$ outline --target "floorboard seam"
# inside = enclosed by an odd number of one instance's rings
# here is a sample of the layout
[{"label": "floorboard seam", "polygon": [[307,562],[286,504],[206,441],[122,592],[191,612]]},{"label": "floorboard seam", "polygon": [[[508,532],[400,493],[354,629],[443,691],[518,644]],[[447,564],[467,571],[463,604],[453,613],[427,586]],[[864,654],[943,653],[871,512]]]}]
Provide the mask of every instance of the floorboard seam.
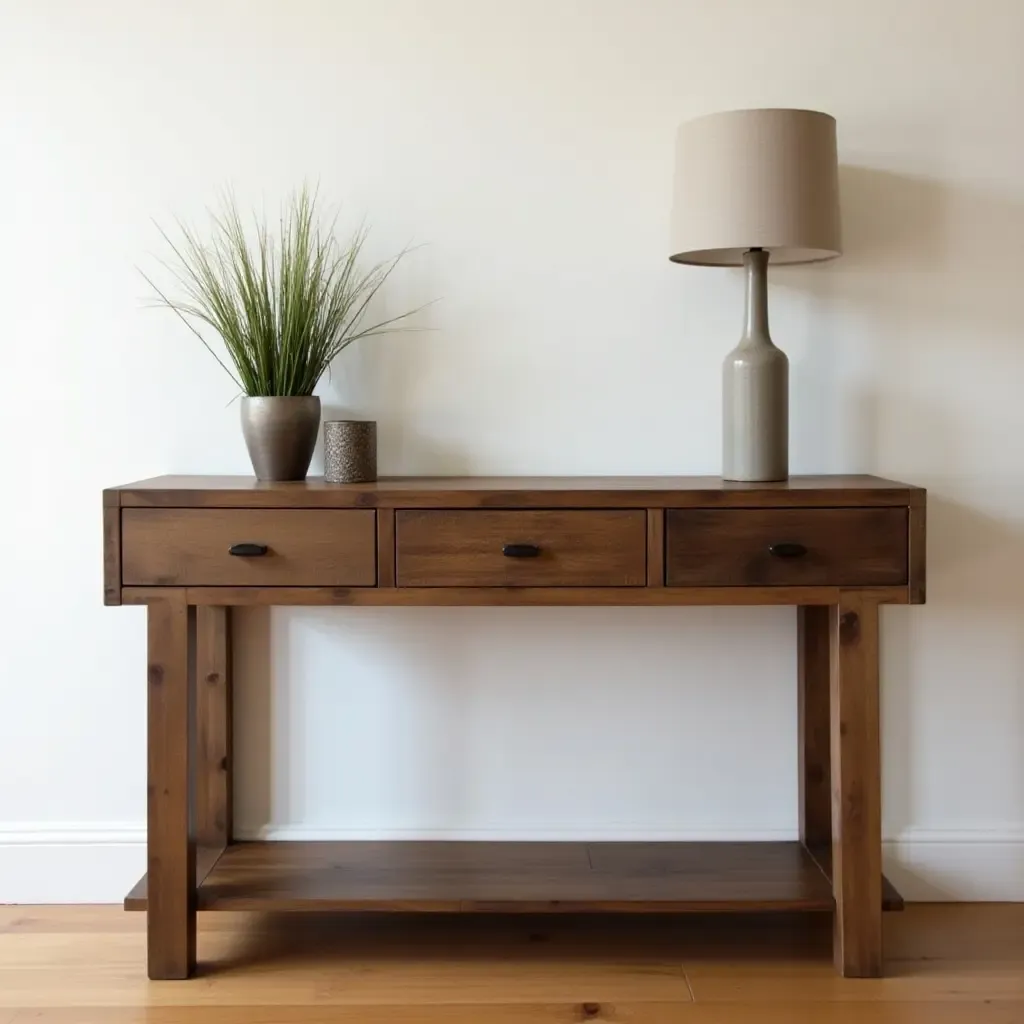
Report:
[{"label": "floorboard seam", "polygon": [[686,984],[691,1002],[696,1003],[697,1001],[687,972],[684,964],[680,963],[680,968],[683,978]]}]

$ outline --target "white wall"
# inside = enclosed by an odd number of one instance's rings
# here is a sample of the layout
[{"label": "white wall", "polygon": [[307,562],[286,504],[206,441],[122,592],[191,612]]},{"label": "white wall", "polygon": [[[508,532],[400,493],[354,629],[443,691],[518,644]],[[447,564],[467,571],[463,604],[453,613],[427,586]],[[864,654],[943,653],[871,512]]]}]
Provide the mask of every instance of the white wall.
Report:
[{"label": "white wall", "polygon": [[[793,471],[876,471],[930,487],[929,606],[884,611],[885,822],[890,868],[913,896],[1024,898],[1024,360],[1014,251],[1024,236],[1023,5],[1015,0],[258,0],[0,0],[0,237],[3,571],[0,616],[0,900],[118,899],[142,869],[144,810],[144,612],[101,608],[100,488],[165,471],[247,472],[231,382],[169,314],[141,308],[147,292],[136,271],[161,250],[151,219],[199,215],[224,183],[269,208],[304,177],[373,225],[372,250],[384,256],[410,241],[425,242],[396,275],[388,309],[441,297],[419,320],[429,331],[374,341],[349,354],[320,392],[330,408],[379,418],[383,473],[713,473],[718,469],[719,364],[739,331],[741,284],[735,272],[679,268],[666,260],[674,129],[688,115],[738,106],[808,106],[833,112],[839,123],[847,254],[832,265],[774,273],[773,332],[793,360]],[[239,623],[238,824],[249,835],[792,836],[796,829],[794,616],[788,609],[339,609],[248,612]]]}]

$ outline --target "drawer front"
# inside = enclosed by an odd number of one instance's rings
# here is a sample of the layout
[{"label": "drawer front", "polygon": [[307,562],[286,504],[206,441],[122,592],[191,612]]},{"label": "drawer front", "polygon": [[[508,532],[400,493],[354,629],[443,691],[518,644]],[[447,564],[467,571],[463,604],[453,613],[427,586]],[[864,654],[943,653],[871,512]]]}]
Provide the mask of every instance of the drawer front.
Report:
[{"label": "drawer front", "polygon": [[880,586],[905,584],[908,571],[907,510],[903,508],[854,508],[848,509],[799,509],[669,510],[666,515],[666,586]]},{"label": "drawer front", "polygon": [[548,510],[510,511],[473,510],[429,511],[399,510],[396,514],[396,566],[398,587],[612,587],[643,586],[646,581],[646,511],[639,509],[603,511]]},{"label": "drawer front", "polygon": [[[182,509],[127,508],[122,510],[122,578],[124,586],[374,586],[376,582],[375,512],[369,510]],[[248,554],[237,545],[250,545]],[[244,553],[231,555],[232,547]]]}]

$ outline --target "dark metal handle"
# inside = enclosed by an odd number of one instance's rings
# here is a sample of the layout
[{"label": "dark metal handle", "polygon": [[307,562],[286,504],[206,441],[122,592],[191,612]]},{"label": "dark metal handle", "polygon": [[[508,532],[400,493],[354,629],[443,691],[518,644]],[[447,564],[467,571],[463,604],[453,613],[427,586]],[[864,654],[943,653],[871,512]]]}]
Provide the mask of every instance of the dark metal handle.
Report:
[{"label": "dark metal handle", "polygon": [[504,556],[512,558],[531,558],[540,556],[540,547],[532,544],[527,544],[513,543],[504,545],[502,551]]},{"label": "dark metal handle", "polygon": [[774,544],[769,547],[769,553],[773,556],[788,559],[802,557],[807,553],[807,549],[803,544],[792,542],[784,542]]},{"label": "dark metal handle", "polygon": [[254,543],[239,543],[229,547],[229,554],[233,556],[248,557],[254,557],[266,555],[268,551],[267,545]]}]

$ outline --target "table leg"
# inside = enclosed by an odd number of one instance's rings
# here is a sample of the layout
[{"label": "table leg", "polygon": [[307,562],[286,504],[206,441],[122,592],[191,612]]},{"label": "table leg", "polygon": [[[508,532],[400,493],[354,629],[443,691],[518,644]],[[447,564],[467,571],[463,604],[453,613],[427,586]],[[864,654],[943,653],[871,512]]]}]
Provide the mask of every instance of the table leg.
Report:
[{"label": "table leg", "polygon": [[195,851],[190,829],[190,732],[189,709],[192,680],[194,633],[194,609],[189,609],[183,591],[168,590],[166,595],[148,604],[148,800],[147,877],[148,905],[147,918],[148,972],[150,979],[182,979],[194,970],[196,955]]},{"label": "table leg", "polygon": [[197,845],[222,851],[232,839],[232,733],[230,608],[200,605],[196,610],[196,711],[195,820]]},{"label": "table leg", "polygon": [[879,705],[879,604],[855,592],[843,592],[839,605],[830,609],[831,694],[832,879],[836,906],[834,922],[834,956],[837,968],[846,977],[880,977],[882,968],[882,903]]}]

